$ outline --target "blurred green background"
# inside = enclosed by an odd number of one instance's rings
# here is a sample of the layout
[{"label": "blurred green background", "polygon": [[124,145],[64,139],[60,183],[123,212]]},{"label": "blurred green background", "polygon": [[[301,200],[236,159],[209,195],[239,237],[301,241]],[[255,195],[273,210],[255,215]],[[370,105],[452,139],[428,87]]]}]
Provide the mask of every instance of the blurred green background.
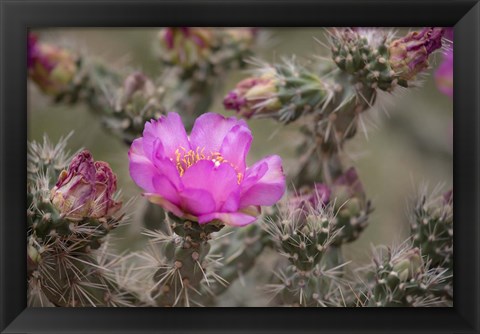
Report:
[{"label": "blurred green background", "polygon": [[[393,95],[384,94],[378,101],[374,110],[369,111],[366,118],[368,137],[359,132],[347,145],[345,159],[347,165],[356,165],[368,196],[373,200],[375,211],[371,216],[370,225],[359,240],[347,246],[344,257],[362,263],[367,260],[371,245],[388,244],[402,241],[408,234],[407,205],[423,182],[432,187],[443,183],[445,191],[452,186],[452,130],[453,108],[452,100],[438,92],[431,71],[422,88],[398,91]],[[141,191],[129,177],[127,147],[115,137],[104,131],[98,119],[83,106],[52,105],[49,99],[38,92],[32,84],[28,86],[29,126],[29,140],[40,140],[45,132],[54,142],[74,130],[69,146],[73,152],[83,146],[91,151],[95,159],[109,162],[118,176],[119,184],[125,202],[132,197],[138,197],[131,209],[136,211],[147,203],[140,195]],[[46,29],[36,31],[42,40],[68,45],[111,62],[125,62],[132,68],[141,70],[154,77],[160,75],[160,65],[155,56],[154,47],[158,30],[141,28],[89,29]],[[250,123],[254,137],[249,159],[250,164],[266,154],[278,154],[283,157],[286,174],[295,166],[294,148],[299,143],[300,137],[295,124],[281,126],[271,120],[251,120]],[[324,39],[324,33],[321,28],[277,28],[268,30],[272,36],[272,42],[270,46],[259,51],[256,56],[269,61],[278,60],[282,57],[296,55],[298,60],[306,59],[314,54],[328,56],[328,51],[312,38]],[[138,222],[114,232],[125,241],[117,243],[120,248],[138,249],[144,245],[144,239],[140,235],[142,227]],[[222,105],[222,97],[247,73],[239,71],[231,74],[220,90],[211,111],[227,114]],[[438,54],[432,63],[433,68],[437,67],[442,57]],[[405,33],[408,29],[399,29],[399,33]]]}]

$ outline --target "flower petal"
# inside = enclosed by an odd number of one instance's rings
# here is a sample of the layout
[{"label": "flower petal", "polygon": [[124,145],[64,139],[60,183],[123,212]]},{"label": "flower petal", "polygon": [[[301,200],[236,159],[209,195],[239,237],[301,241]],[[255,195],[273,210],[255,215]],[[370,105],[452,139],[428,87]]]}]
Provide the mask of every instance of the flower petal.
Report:
[{"label": "flower petal", "polygon": [[[180,117],[177,113],[172,112],[158,119],[145,123],[145,126],[143,134],[144,142],[144,148],[146,156],[151,156],[155,148],[159,148],[158,144],[154,147],[155,140],[160,140],[163,149],[162,156],[170,158],[175,158],[175,151],[181,147],[185,148],[186,150],[190,149],[188,138],[184,126]],[[160,152],[155,152],[156,154],[160,154]]]},{"label": "flower petal", "polygon": [[153,180],[154,191],[156,194],[178,206],[182,203],[179,195],[179,189],[164,175],[156,175]]},{"label": "flower petal", "polygon": [[180,193],[181,201],[181,207],[184,212],[189,213],[195,216],[203,215],[209,213],[214,212],[216,208],[216,204],[210,192],[206,191],[208,190],[201,189],[188,188]]},{"label": "flower petal", "polygon": [[251,143],[253,138],[250,130],[244,124],[240,124],[234,126],[227,134],[224,139],[220,151],[220,153],[225,160],[232,164],[238,173],[245,174],[246,164],[246,157],[250,148]]},{"label": "flower petal", "polygon": [[150,158],[153,164],[156,168],[159,174],[165,175],[173,184],[177,189],[181,189],[181,183],[179,171],[173,161],[169,158],[164,156],[164,151],[163,146],[160,140],[156,139],[153,145],[154,148],[152,152],[151,158]]},{"label": "flower petal", "polygon": [[131,177],[137,185],[143,189],[148,192],[154,192],[153,180],[154,176],[158,173],[157,170],[151,161],[145,156],[143,146],[143,138],[139,138],[134,140],[128,153],[129,157],[129,171]]},{"label": "flower petal", "polygon": [[144,196],[152,203],[160,206],[166,210],[172,213],[178,217],[182,217],[184,216],[184,212],[174,204],[154,193],[144,193],[143,196]]},{"label": "flower petal", "polygon": [[200,224],[205,224],[217,219],[223,222],[224,224],[232,226],[244,226],[252,223],[258,218],[247,214],[236,212],[238,213],[227,213],[217,212],[212,214],[203,215],[198,217]]},{"label": "flower petal", "polygon": [[[252,205],[273,205],[282,197],[285,191],[285,176],[284,176],[280,157],[276,155],[269,156],[261,160],[251,167],[246,171],[245,180],[241,185],[241,191],[240,206],[241,208]],[[265,171],[265,165],[267,168]]]},{"label": "flower petal", "polygon": [[[239,187],[237,174],[233,168],[227,163],[222,163],[217,166],[213,161],[207,160],[201,160],[186,170],[182,178],[182,182],[186,188],[202,189],[208,192],[215,201],[215,208],[212,212],[221,208],[227,200],[232,192],[238,191]],[[228,207],[232,207],[232,203],[230,203]]]},{"label": "flower petal", "polygon": [[190,141],[192,149],[201,148],[205,148],[205,152],[210,153],[219,152],[223,142],[227,134],[235,125],[246,124],[243,120],[238,120],[234,117],[226,118],[220,114],[212,113],[206,113],[197,118],[192,129],[190,136]]}]

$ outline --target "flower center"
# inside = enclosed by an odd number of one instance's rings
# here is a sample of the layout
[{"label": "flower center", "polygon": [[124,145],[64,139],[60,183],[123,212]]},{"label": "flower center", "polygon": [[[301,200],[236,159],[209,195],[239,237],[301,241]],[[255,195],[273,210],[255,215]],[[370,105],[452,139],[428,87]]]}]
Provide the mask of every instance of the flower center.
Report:
[{"label": "flower center", "polygon": [[198,147],[194,150],[187,150],[183,147],[179,147],[175,152],[175,161],[176,167],[180,175],[183,176],[186,170],[197,162],[201,160],[209,160],[214,162],[216,168],[223,163],[227,163],[234,168],[237,174],[237,181],[239,185],[243,177],[243,174],[239,172],[237,167],[228,161],[218,152],[212,152],[208,154],[204,153],[205,149],[203,146],[202,148]]}]

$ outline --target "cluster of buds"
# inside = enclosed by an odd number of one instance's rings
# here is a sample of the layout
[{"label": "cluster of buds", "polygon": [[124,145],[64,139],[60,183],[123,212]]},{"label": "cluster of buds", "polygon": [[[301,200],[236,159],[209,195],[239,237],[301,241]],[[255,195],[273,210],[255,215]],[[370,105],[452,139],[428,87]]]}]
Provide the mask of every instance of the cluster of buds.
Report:
[{"label": "cluster of buds", "polygon": [[422,250],[422,252],[429,260],[433,266],[438,266],[453,269],[453,192],[449,191],[441,196],[433,196],[429,197],[423,194],[416,202],[410,224],[414,245]]},{"label": "cluster of buds", "polygon": [[373,256],[373,263],[366,269],[367,283],[367,291],[355,301],[360,304],[359,306],[379,307],[446,306],[450,305],[451,301],[448,296],[452,287],[447,283],[451,281],[451,276],[445,269],[439,268],[433,268],[419,248],[413,246],[408,242],[406,242],[399,247],[394,248],[378,247]]},{"label": "cluster of buds", "polygon": [[27,60],[28,74],[32,81],[36,83],[40,90],[46,94],[54,96],[58,95],[67,90],[73,81],[78,70],[78,59],[75,54],[66,49],[57,46],[52,44],[44,43],[39,43],[37,36],[33,34],[29,34],[28,39]]},{"label": "cluster of buds", "polygon": [[255,36],[255,30],[251,28],[220,28],[198,27],[169,27],[162,29],[159,33],[159,38],[162,49],[162,59],[168,64],[176,65],[185,69],[213,67],[215,71],[220,71],[227,68],[240,66],[243,62],[242,57],[247,56],[254,42]]},{"label": "cluster of buds", "polygon": [[397,85],[408,87],[417,76],[429,66],[428,60],[431,54],[442,46],[443,28],[432,27],[412,32],[402,38],[394,39],[394,33],[374,28],[358,28],[336,29],[332,30],[330,40],[333,60],[339,68],[353,76],[360,82],[372,88],[390,91]]},{"label": "cluster of buds", "polygon": [[168,110],[179,112],[184,115],[187,128],[191,129],[196,118],[207,111],[213,102],[215,93],[220,87],[229,71],[242,68],[246,65],[245,60],[252,55],[252,50],[256,41],[256,30],[252,28],[234,28],[186,27],[176,28],[168,27],[161,30],[159,34],[160,40],[160,56],[165,64],[165,85],[168,92],[165,104]]}]

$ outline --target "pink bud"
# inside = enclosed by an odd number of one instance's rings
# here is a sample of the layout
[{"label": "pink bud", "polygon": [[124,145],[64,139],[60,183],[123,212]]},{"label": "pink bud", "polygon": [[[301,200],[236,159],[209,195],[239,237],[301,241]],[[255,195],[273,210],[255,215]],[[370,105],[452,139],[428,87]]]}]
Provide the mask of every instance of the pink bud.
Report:
[{"label": "pink bud", "polygon": [[122,204],[121,202],[117,202],[113,200],[113,196],[117,188],[117,180],[116,176],[112,171],[108,163],[101,161],[96,161],[94,164],[96,169],[95,182],[95,192],[94,199],[90,216],[95,218],[110,217],[120,209]]},{"label": "pink bud", "polygon": [[82,151],[74,157],[67,171],[63,169],[55,186],[51,191],[51,200],[54,206],[63,214],[68,218],[76,220],[80,220],[87,216],[90,211],[95,189],[95,168],[92,156],[89,151]]},{"label": "pink bud", "polygon": [[431,54],[442,46],[442,38],[445,32],[445,28],[429,27],[419,31],[415,31],[410,33],[404,37],[393,41],[390,45],[389,50],[390,56],[389,60],[393,70],[398,74],[401,79],[406,80],[414,79],[416,75],[428,67],[428,59]]}]

